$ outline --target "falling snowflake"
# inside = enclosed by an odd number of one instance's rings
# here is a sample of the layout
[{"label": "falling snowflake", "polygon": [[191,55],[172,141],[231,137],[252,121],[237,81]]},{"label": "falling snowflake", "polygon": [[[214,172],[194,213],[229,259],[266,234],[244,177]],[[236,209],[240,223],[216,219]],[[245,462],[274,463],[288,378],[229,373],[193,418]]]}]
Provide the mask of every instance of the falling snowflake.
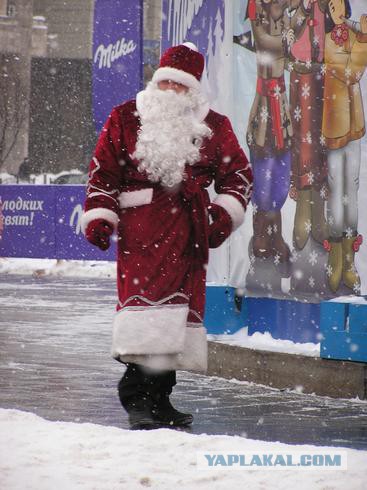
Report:
[{"label": "falling snowflake", "polygon": [[327,66],[326,64],[322,64],[320,70],[321,74],[324,75],[325,75],[327,70]]},{"label": "falling snowflake", "polygon": [[353,230],[349,227],[348,227],[345,232],[346,237],[348,238],[352,238],[353,236]]},{"label": "falling snowflake", "polygon": [[294,111],[294,117],[297,122],[299,122],[302,116],[302,111],[300,107],[298,106],[297,106]]},{"label": "falling snowflake", "polygon": [[315,279],[311,276],[310,275],[308,282],[309,282],[309,285],[312,289],[315,285]]},{"label": "falling snowflake", "polygon": [[265,179],[267,180],[271,180],[272,176],[272,173],[270,169],[267,169],[265,173]]},{"label": "falling snowflake", "polygon": [[276,200],[275,202],[274,200],[272,203],[273,208],[276,208],[277,204]]},{"label": "falling snowflake", "polygon": [[315,177],[313,173],[311,172],[310,171],[307,175],[307,180],[309,185],[312,185],[314,183]]},{"label": "falling snowflake", "polygon": [[324,135],[321,135],[320,138],[320,144],[323,146],[327,145],[326,144],[326,139]]},{"label": "falling snowflake", "polygon": [[344,206],[348,205],[349,201],[349,197],[347,195],[343,195],[342,200],[343,205],[346,205]]},{"label": "falling snowflake", "polygon": [[310,85],[306,83],[302,85],[302,97],[306,99],[307,98],[310,96]]},{"label": "falling snowflake", "polygon": [[269,282],[266,284],[266,288],[271,291],[272,290],[272,286]]},{"label": "falling snowflake", "polygon": [[310,59],[306,61],[306,68],[311,69],[312,67],[312,63],[311,59]]},{"label": "falling snowflake", "polygon": [[328,265],[326,268],[326,274],[329,278],[332,275],[333,271],[333,269],[331,265]]},{"label": "falling snowflake", "polygon": [[277,253],[274,257],[274,263],[275,265],[279,265],[280,261],[280,255],[278,254]]},{"label": "falling snowflake", "polygon": [[269,116],[268,110],[267,107],[263,106],[261,108],[260,117],[262,122],[266,122]]},{"label": "falling snowflake", "polygon": [[307,233],[310,233],[312,228],[312,224],[310,220],[306,220],[304,224],[305,229]]},{"label": "falling snowflake", "polygon": [[267,234],[270,236],[272,233],[272,231],[273,233],[272,228],[270,224],[267,228]]},{"label": "falling snowflake", "polygon": [[355,282],[353,286],[353,290],[355,294],[359,294],[360,292],[361,287],[359,282]]},{"label": "falling snowflake", "polygon": [[293,249],[291,254],[290,261],[293,263],[297,261],[300,255],[295,249]]},{"label": "falling snowflake", "polygon": [[317,260],[318,254],[314,251],[312,251],[309,255],[309,257],[308,261],[311,265],[315,266],[318,261]]}]

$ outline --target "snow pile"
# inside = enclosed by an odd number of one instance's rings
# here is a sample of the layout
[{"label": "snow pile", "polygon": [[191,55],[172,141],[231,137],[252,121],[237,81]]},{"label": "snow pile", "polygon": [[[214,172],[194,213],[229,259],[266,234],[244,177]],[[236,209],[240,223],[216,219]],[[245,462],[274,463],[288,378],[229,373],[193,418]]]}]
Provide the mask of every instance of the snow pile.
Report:
[{"label": "snow pile", "polygon": [[262,333],[256,332],[249,336],[247,332],[247,326],[230,335],[226,334],[222,335],[209,335],[208,340],[225,343],[228,344],[253,349],[287,353],[293,354],[304,355],[314,357],[320,357],[320,344],[308,343],[296,343],[290,340],[274,339],[269,332]]},{"label": "snow pile", "polygon": [[5,274],[13,274],[41,276],[87,277],[116,277],[116,266],[115,262],[101,261],[82,261],[47,259],[30,259],[0,258],[0,273]]},{"label": "snow pile", "polygon": [[305,453],[316,450],[322,455],[337,448],[307,446],[294,446],[278,443],[249,440],[242,437],[197,435],[165,429],[153,431],[131,431],[97,425],[47,421],[33,414],[14,410],[0,410],[0,488],[7,490],[71,490],[140,489],[144,488],[165,489],[222,489],[249,488],[253,490],[269,488],[307,490],[326,489],[365,488],[367,452],[342,448],[347,454],[348,471],[318,470],[305,472],[297,469],[273,471],[226,470],[198,470],[196,464],[196,453],[204,450],[212,453],[231,452],[251,452],[259,454],[300,450]]}]

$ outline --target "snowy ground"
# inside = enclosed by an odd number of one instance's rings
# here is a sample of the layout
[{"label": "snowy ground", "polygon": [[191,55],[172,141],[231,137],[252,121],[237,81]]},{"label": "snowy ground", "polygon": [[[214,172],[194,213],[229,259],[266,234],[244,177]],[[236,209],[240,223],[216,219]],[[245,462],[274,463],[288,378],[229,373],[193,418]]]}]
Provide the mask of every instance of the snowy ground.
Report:
[{"label": "snowy ground", "polygon": [[[96,277],[116,278],[116,270],[114,262],[92,261],[68,261],[62,260],[58,261],[49,259],[18,259],[0,258],[0,274],[13,274],[41,276],[80,277]],[[247,335],[247,328],[244,328],[232,335],[210,335],[207,339],[239,346],[255,349],[304,355],[318,357],[320,356],[320,344],[308,343],[297,343],[287,340],[274,339],[269,332],[263,333],[257,332],[250,336]]]},{"label": "snowy ground", "polygon": [[252,490],[261,489],[276,489],[319,490],[344,489],[361,490],[366,488],[367,451],[346,450],[348,470],[344,471],[318,469],[306,471],[295,468],[288,470],[236,470],[222,469],[202,470],[197,468],[197,452],[220,453],[252,452],[257,454],[300,451],[305,454],[316,450],[320,455],[336,449],[307,446],[294,446],[250,440],[239,437],[196,435],[165,429],[133,432],[121,429],[90,424],[78,424],[67,422],[51,422],[26,412],[0,409],[0,489],[5,490],[59,490],[63,489],[108,490],[130,490],[146,488],[161,489],[227,489],[248,488]]}]

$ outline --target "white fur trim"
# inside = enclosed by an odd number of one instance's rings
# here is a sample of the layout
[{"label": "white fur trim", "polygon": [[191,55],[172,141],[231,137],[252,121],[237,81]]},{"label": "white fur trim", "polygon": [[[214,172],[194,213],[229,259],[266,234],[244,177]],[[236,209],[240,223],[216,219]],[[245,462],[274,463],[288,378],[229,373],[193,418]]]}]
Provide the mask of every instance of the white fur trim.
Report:
[{"label": "white fur trim", "polygon": [[199,81],[192,75],[182,70],[170,67],[162,67],[157,69],[153,75],[152,80],[155,83],[165,80],[171,80],[177,83],[179,83],[187,87],[196,89],[201,91],[201,85]]},{"label": "white fur trim", "polygon": [[143,355],[127,355],[119,356],[119,359],[124,362],[130,362],[139,364],[153,369],[166,370],[185,370],[203,373],[207,372],[207,362],[208,352],[206,333],[206,329],[202,326],[198,327],[186,327],[185,332],[185,340],[183,352],[179,354]]},{"label": "white fur trim", "polygon": [[190,42],[184,42],[182,45],[187,47],[192,50],[198,52],[198,48],[197,47],[194,43]]},{"label": "white fur trim", "polygon": [[118,215],[110,209],[104,208],[95,208],[83,213],[81,220],[81,229],[84,235],[89,223],[96,219],[103,219],[110,223],[116,231],[119,219]]},{"label": "white fur trim", "polygon": [[112,357],[116,358],[124,355],[139,354],[176,354],[182,351],[184,346],[186,323],[188,312],[188,305],[163,305],[161,306],[134,308],[123,308],[115,315],[113,326]]},{"label": "white fur trim", "polygon": [[121,192],[118,197],[119,205],[120,203],[120,208],[127,208],[149,204],[152,202],[153,194],[153,188],[148,188],[129,192]]},{"label": "white fur trim", "polygon": [[235,230],[243,223],[245,215],[245,210],[243,206],[238,199],[228,194],[220,194],[214,199],[213,203],[223,207],[227,211],[231,217],[233,225],[233,231]]}]

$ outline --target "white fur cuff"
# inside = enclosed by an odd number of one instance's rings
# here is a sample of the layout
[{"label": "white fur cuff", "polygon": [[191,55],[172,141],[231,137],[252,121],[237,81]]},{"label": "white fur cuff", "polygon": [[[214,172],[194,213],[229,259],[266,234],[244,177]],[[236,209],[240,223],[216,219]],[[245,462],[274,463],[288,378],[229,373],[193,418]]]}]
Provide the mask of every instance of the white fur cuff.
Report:
[{"label": "white fur cuff", "polygon": [[228,194],[220,194],[214,199],[213,203],[223,207],[228,213],[231,217],[233,225],[233,232],[243,223],[245,215],[245,210],[243,206],[238,199]]},{"label": "white fur cuff", "polygon": [[187,305],[162,305],[164,306],[144,307],[129,307],[121,310],[115,315],[113,326],[112,357],[117,358],[124,355],[175,354],[182,352],[184,346],[187,316],[189,311]]},{"label": "white fur cuff", "polygon": [[196,89],[200,91],[201,89],[201,85],[199,81],[192,75],[182,70],[170,67],[161,67],[156,70],[151,80],[155,83],[165,80],[171,80],[177,83],[179,83],[187,87]]},{"label": "white fur cuff", "polygon": [[119,218],[116,213],[106,208],[95,208],[83,213],[81,220],[81,229],[84,235],[89,223],[96,219],[104,219],[113,226],[115,231],[116,231]]}]

